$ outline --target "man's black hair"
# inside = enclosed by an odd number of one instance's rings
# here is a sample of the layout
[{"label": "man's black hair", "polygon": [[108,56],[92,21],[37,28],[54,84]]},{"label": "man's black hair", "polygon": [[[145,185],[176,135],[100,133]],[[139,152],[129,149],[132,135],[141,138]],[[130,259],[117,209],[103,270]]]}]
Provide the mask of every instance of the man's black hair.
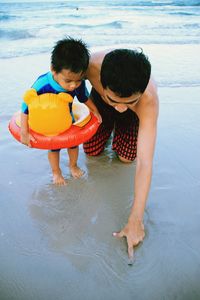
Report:
[{"label": "man's black hair", "polygon": [[88,50],[86,45],[82,40],[78,39],[74,39],[70,37],[67,37],[63,39],[58,41],[53,49],[51,56],[51,64],[54,71],[58,73],[62,71],[62,69],[67,69],[74,73],[78,73],[85,72],[87,69],[89,62],[89,50]]},{"label": "man's black hair", "polygon": [[101,71],[100,75],[103,88],[109,88],[113,92],[120,97],[129,97],[134,94],[139,93],[143,93],[147,86],[150,78],[151,70],[151,65],[147,57],[143,53],[143,51],[124,49],[117,49],[110,52],[105,56],[101,67]]}]

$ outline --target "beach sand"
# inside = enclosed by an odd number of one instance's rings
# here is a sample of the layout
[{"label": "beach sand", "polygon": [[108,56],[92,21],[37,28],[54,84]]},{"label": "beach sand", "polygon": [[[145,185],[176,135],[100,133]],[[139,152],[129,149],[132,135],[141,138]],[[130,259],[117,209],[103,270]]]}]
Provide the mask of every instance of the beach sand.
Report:
[{"label": "beach sand", "polygon": [[146,239],[135,250],[135,261],[132,267],[128,265],[127,249],[125,240],[118,240],[112,237],[112,232],[120,229],[126,223],[132,201],[135,164],[125,165],[119,162],[109,145],[101,156],[94,158],[87,158],[80,147],[79,166],[85,170],[85,176],[79,180],[71,179],[67,164],[68,160],[65,149],[61,153],[61,167],[65,176],[68,180],[68,185],[64,187],[56,187],[51,184],[51,174],[47,159],[46,151],[30,149],[16,142],[8,131],[7,127],[10,117],[20,106],[20,96],[33,82],[38,75],[47,71],[49,60],[48,55],[40,55],[0,60],[3,75],[1,79],[0,160],[1,179],[0,184],[0,258],[0,300],[39,300],[116,299],[160,300],[165,299],[195,300],[200,299],[199,279],[200,275],[200,233],[200,169],[199,158],[200,140],[199,105],[200,86],[159,87],[160,103],[160,114],[158,124],[158,135],[154,161],[154,169],[151,188],[145,213]]}]

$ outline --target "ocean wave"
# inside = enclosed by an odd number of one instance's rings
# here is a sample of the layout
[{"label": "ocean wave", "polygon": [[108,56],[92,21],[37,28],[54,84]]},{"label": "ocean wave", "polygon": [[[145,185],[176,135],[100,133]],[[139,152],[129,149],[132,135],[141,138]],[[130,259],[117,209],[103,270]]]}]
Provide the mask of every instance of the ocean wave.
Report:
[{"label": "ocean wave", "polygon": [[191,24],[184,24],[183,27],[189,29],[199,29],[200,28],[200,24],[198,23],[195,23]]},{"label": "ocean wave", "polygon": [[13,15],[7,15],[5,14],[1,15],[0,13],[0,22],[5,21],[11,21],[16,19],[17,17]]},{"label": "ocean wave", "polygon": [[98,26],[108,27],[119,28],[120,30],[123,26],[123,24],[127,24],[130,22],[122,21],[112,21],[114,22],[110,22],[103,24],[96,25],[93,27],[100,27]]},{"label": "ocean wave", "polygon": [[181,82],[170,81],[164,80],[166,81],[160,81],[159,83],[159,79],[157,79],[157,83],[158,87],[168,87],[172,88],[185,87],[199,87],[199,82],[194,81],[190,80],[192,81],[179,81]]},{"label": "ocean wave", "polygon": [[48,8],[66,8],[79,10],[79,7],[82,7],[84,4],[84,7],[91,6],[95,7],[102,6],[102,5],[106,7],[117,6],[132,6],[130,7],[137,6],[146,6],[150,7],[159,6],[200,6],[200,1],[198,0],[150,0],[152,1],[144,0],[113,0],[112,3],[105,0],[96,1],[90,0],[75,0],[74,3],[66,3],[62,1],[56,1],[58,2],[52,1],[36,1],[20,0],[12,1],[14,0],[9,0],[6,4],[6,2],[2,3],[10,7],[14,5],[17,7],[15,8],[21,8],[22,4],[24,8],[32,9],[31,8],[31,6],[39,10],[44,7],[45,9]]},{"label": "ocean wave", "polygon": [[24,30],[19,30],[15,29],[11,30],[4,30],[0,29],[0,39],[15,40],[31,38],[35,37],[34,36],[34,35],[29,33],[28,31]]},{"label": "ocean wave", "polygon": [[124,21],[114,21],[112,22],[96,24],[86,25],[88,24],[81,24],[65,23],[61,23],[56,25],[55,27],[59,28],[68,27],[66,28],[73,27],[80,28],[80,29],[97,28],[99,27],[108,28],[122,29],[124,24],[128,24],[130,22]]},{"label": "ocean wave", "polygon": [[71,18],[82,19],[82,16],[81,15],[69,14],[68,17]]},{"label": "ocean wave", "polygon": [[[2,46],[0,49],[0,57],[11,57],[25,55],[28,53],[39,53],[43,52],[46,46],[50,47],[57,40],[62,38],[67,34],[77,38],[81,38],[90,46],[109,46],[112,42],[115,46],[121,43],[136,44],[180,44],[199,44],[200,40],[198,35],[200,26],[198,19],[199,9],[190,5],[198,5],[200,1],[192,0],[188,1],[178,0],[156,0],[152,1],[142,0],[114,0],[111,2],[104,0],[93,1],[83,0],[74,0],[71,7],[62,0],[41,2],[26,2],[21,2],[19,6],[12,0],[5,0],[13,4],[2,3],[0,9],[0,16],[4,18],[0,25],[0,42]],[[183,4],[186,7],[178,7]],[[17,20],[11,20],[16,16]],[[76,7],[79,7],[78,13]],[[6,47],[7,51],[2,49]]]},{"label": "ocean wave", "polygon": [[187,16],[193,16],[198,15],[194,12],[169,12],[170,15],[177,15],[180,16],[178,15]]},{"label": "ocean wave", "polygon": [[169,4],[171,5],[178,6],[200,6],[200,2],[199,0],[195,0],[191,1],[193,0],[182,1],[176,0],[178,1],[171,1],[173,2]]},{"label": "ocean wave", "polygon": [[181,0],[183,1],[177,0],[173,1],[167,0],[159,1],[155,0],[150,1],[142,0],[135,1],[135,0],[130,1],[122,0],[121,1],[115,0],[116,1],[111,1],[113,2],[108,5],[113,6],[119,6],[117,5],[124,6],[146,6],[150,7],[157,6],[200,6],[200,1],[198,0]]}]

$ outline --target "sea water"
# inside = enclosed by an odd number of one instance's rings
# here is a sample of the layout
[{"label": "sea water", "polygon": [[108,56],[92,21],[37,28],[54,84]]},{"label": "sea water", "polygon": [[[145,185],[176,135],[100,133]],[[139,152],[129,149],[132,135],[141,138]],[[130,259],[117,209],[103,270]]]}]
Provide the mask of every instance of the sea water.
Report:
[{"label": "sea water", "polygon": [[0,58],[7,58],[42,53],[46,52],[50,53],[57,40],[61,39],[67,35],[77,38],[83,39],[91,49],[95,49],[119,47],[133,48],[138,47],[142,47],[145,53],[149,55],[153,65],[153,70],[157,78],[159,84],[176,86],[179,85],[198,85],[200,81],[199,63],[200,27],[200,1],[196,0],[165,0],[159,1],[132,0],[128,1],[122,0],[104,1],[106,0],[88,1],[79,0],[71,1],[16,1],[11,0],[0,2]]}]

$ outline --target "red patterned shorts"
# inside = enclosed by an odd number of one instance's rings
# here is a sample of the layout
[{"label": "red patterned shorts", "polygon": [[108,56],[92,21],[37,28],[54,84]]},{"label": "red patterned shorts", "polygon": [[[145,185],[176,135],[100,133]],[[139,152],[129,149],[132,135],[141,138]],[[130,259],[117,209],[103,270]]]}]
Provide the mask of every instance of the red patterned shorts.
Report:
[{"label": "red patterned shorts", "polygon": [[134,112],[129,109],[123,113],[119,113],[112,107],[104,102],[99,94],[93,89],[92,90],[91,95],[93,100],[99,111],[102,117],[102,123],[99,127],[95,135],[89,140],[83,144],[84,150],[87,155],[91,156],[95,156],[100,154],[104,150],[106,143],[110,137],[112,132],[114,133],[113,137],[112,148],[118,155],[128,160],[132,161],[136,158],[137,148],[137,139],[139,124],[139,120],[137,116]]}]

